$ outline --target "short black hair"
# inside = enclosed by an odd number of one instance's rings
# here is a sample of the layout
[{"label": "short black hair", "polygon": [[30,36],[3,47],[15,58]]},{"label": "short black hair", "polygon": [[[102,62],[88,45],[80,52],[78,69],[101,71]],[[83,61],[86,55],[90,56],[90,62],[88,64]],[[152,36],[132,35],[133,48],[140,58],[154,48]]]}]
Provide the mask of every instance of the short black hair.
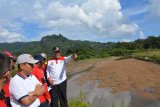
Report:
[{"label": "short black hair", "polygon": [[10,57],[3,53],[0,53],[0,78],[3,76],[6,71],[10,70],[10,67],[11,61]]}]

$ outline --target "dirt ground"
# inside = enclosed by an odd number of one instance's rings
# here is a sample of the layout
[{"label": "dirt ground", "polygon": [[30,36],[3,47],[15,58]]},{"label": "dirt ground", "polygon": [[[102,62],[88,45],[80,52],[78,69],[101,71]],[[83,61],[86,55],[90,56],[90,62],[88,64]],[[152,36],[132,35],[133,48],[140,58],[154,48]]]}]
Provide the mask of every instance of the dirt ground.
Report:
[{"label": "dirt ground", "polygon": [[91,60],[82,61],[74,62],[70,64],[69,64],[67,69],[70,74],[72,74],[78,72],[86,72],[88,73],[84,76],[76,80],[81,84],[89,80],[98,80],[99,82],[99,86],[97,87],[108,88],[106,87],[112,88],[114,94],[115,93],[127,91],[130,91],[138,93],[138,94],[147,98],[155,99],[159,99],[160,97],[160,64],[156,64],[151,62],[147,62],[134,59],[130,59],[116,60],[115,56],[111,58],[107,58]]}]

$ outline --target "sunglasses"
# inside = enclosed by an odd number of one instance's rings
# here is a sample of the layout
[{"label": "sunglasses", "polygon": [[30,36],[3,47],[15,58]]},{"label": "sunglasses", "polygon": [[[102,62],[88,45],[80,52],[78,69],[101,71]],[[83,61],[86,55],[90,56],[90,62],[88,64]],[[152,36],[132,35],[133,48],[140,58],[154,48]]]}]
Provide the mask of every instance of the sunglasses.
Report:
[{"label": "sunglasses", "polygon": [[34,65],[35,64],[28,63],[24,63],[30,65],[33,69]]}]

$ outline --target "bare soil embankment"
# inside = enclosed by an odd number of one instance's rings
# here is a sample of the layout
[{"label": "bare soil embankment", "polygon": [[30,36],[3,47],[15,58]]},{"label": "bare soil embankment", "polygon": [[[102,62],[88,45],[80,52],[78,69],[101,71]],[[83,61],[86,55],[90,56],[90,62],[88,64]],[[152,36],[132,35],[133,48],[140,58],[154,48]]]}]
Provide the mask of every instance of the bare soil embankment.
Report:
[{"label": "bare soil embankment", "polygon": [[156,64],[151,62],[142,61],[135,59],[130,59],[116,60],[115,56],[111,58],[107,58],[91,60],[82,61],[74,62],[68,65],[67,71],[72,75],[83,72],[87,72],[86,74],[76,79],[76,80],[79,84],[83,84],[91,80],[95,80],[99,81],[98,87],[101,88],[112,88],[114,94],[115,93],[129,91],[135,92],[145,97],[145,98],[158,99],[160,98],[160,64]]}]

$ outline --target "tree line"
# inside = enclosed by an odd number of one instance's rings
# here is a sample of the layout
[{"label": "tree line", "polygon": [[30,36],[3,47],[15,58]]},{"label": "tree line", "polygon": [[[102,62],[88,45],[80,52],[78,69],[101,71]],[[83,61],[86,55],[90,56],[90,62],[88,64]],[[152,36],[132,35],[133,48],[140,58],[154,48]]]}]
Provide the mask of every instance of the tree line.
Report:
[{"label": "tree line", "polygon": [[14,55],[18,55],[24,53],[30,53],[34,55],[39,53],[44,52],[48,54],[50,56],[52,56],[52,48],[56,46],[60,47],[61,50],[63,55],[68,55],[74,52],[79,54],[79,60],[91,58],[102,58],[110,56],[122,56],[129,55],[136,51],[143,51],[149,49],[160,49],[160,36],[149,36],[148,38],[144,39],[140,39],[130,42],[109,42],[105,43],[86,41],[74,40],[70,40],[63,36],[64,35],[58,34],[60,35],[48,35],[44,37],[39,41],[25,42],[4,43],[0,43],[0,51],[9,51],[13,53]]}]

